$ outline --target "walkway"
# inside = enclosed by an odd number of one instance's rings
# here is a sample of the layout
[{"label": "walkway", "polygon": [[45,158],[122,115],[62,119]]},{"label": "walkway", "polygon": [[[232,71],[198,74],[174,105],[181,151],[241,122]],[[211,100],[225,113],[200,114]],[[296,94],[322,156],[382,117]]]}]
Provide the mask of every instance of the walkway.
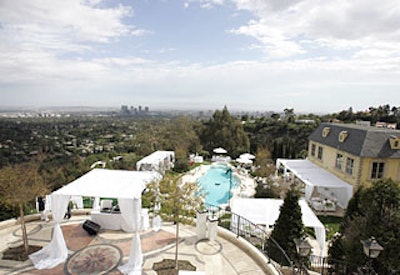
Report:
[{"label": "walkway", "polygon": [[[218,237],[217,241],[211,242],[206,240],[198,242],[195,233],[195,228],[190,226],[180,226],[179,259],[189,261],[197,267],[197,271],[202,271],[206,274],[272,274],[264,271],[268,269],[262,267],[252,258],[239,247],[223,238]],[[62,222],[62,227],[70,255],[90,245],[105,244],[118,248],[123,254],[123,263],[125,263],[129,254],[132,235],[121,231],[102,231],[96,236],[90,236],[83,230],[82,225],[87,216],[74,216],[71,220]],[[142,247],[144,258],[143,274],[148,275],[157,274],[152,269],[153,264],[167,258],[174,259],[175,247],[175,226],[166,223],[159,232],[148,231],[141,233]],[[35,270],[30,261],[20,262],[4,260],[0,260],[0,274],[42,274],[47,275],[68,274],[66,265],[62,264],[50,270]],[[52,222],[48,223],[41,221],[27,222],[29,245],[46,245],[50,241],[53,229]],[[0,230],[0,251],[5,251],[9,245],[19,245],[21,238],[20,226],[15,223]],[[121,274],[117,269],[108,274],[114,275]]]}]

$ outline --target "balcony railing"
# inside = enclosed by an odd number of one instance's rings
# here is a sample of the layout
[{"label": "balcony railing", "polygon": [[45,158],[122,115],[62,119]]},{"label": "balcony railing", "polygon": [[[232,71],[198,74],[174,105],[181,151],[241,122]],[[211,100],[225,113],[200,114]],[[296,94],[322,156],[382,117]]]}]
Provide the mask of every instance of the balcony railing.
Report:
[{"label": "balcony railing", "polygon": [[309,263],[310,269],[323,275],[326,274],[353,274],[359,270],[359,269],[358,265],[341,260],[333,259],[329,257],[321,257],[313,255],[311,255],[309,259]]},{"label": "balcony railing", "polygon": [[299,272],[293,262],[282,248],[270,235],[263,227],[253,223],[245,218],[218,206],[210,205],[206,205],[207,213],[210,218],[217,218],[220,226],[231,231],[239,237],[239,236],[243,238],[255,247],[266,256],[269,262],[274,265],[276,269],[280,271],[281,274],[296,274]]},{"label": "balcony railing", "polygon": [[[328,257],[322,257],[311,255],[306,262],[306,265],[292,261],[287,254],[282,248],[270,235],[263,227],[253,223],[245,218],[218,206],[206,205],[207,212],[210,218],[218,219],[219,226],[229,230],[238,236],[243,238],[255,247],[266,256],[269,262],[274,265],[276,269],[282,274],[309,274],[308,269],[323,275],[328,274],[364,274],[360,271],[360,267],[356,264],[341,260],[335,259]],[[398,269],[391,274],[400,274]],[[302,266],[301,270],[297,266]]]}]

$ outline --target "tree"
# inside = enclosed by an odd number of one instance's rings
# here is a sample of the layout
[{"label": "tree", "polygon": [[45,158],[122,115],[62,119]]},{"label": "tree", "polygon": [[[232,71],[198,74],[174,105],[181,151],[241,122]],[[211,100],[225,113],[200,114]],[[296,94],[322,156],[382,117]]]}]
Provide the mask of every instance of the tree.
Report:
[{"label": "tree", "polygon": [[276,113],[272,113],[274,114],[271,114],[271,118],[275,120],[279,120],[280,118],[280,114]]},{"label": "tree", "polygon": [[288,109],[290,108],[285,108],[284,111],[285,116],[285,120],[289,122],[294,122],[295,118],[294,113],[294,109],[292,108]]},{"label": "tree", "polygon": [[[156,215],[160,215],[163,220],[168,221],[173,221],[176,225],[176,239],[175,262],[175,269],[178,269],[178,256],[179,234],[179,227],[180,223],[185,224],[192,224],[196,215],[196,211],[200,206],[202,202],[202,198],[198,196],[199,192],[197,183],[183,182],[182,175],[175,174],[167,172],[164,177],[159,183],[153,182],[148,185],[148,192],[144,194],[144,203],[150,206],[150,210]],[[159,211],[157,205],[161,205]]]},{"label": "tree", "polygon": [[298,258],[295,244],[294,239],[298,239],[302,237],[304,232],[303,230],[302,215],[300,206],[298,203],[299,198],[299,194],[297,190],[291,188],[287,193],[282,206],[280,208],[280,214],[275,224],[274,229],[271,234],[271,238],[275,240],[287,254],[292,260]]},{"label": "tree", "polygon": [[373,236],[385,249],[373,263],[374,270],[381,274],[389,274],[399,267],[400,257],[400,219],[400,185],[389,179],[377,181],[371,188],[361,188],[355,193],[348,206],[340,232],[340,239],[335,241],[336,245],[331,249],[329,249],[329,253],[332,258],[339,254],[343,255],[344,260],[352,263],[356,266],[364,266],[366,262],[366,257],[363,253],[363,249],[360,241],[365,240]]},{"label": "tree", "polygon": [[240,153],[248,152],[250,147],[249,139],[246,133],[240,120],[236,119],[235,117],[231,116],[226,106],[222,111],[217,110],[213,115],[213,117],[206,123],[203,131],[199,134],[206,150],[210,152],[217,147],[222,147],[226,149],[231,156],[236,157],[240,155]]},{"label": "tree", "polygon": [[188,118],[189,117],[181,116],[176,118],[161,131],[162,140],[165,144],[164,148],[168,148],[175,151],[175,157],[176,161],[175,164],[174,171],[181,172],[187,171],[189,169],[188,160],[189,152],[198,152],[201,150],[200,141],[194,129],[196,123]]},{"label": "tree", "polygon": [[3,167],[0,171],[0,196],[5,204],[6,204],[19,209],[19,213],[25,254],[28,255],[29,248],[27,235],[24,216],[24,210],[29,202],[33,201],[38,196],[46,193],[47,189],[41,178],[37,172],[37,165],[32,162],[28,164],[18,164],[11,166]]},{"label": "tree", "polygon": [[200,140],[194,128],[200,124],[186,116],[179,116],[166,125],[161,129],[160,134],[163,144],[163,148],[168,148],[171,150],[176,150],[178,147],[182,149],[186,152],[185,159],[187,158],[188,152],[197,152],[201,150]]},{"label": "tree", "polygon": [[267,146],[259,146],[256,155],[255,165],[260,168],[258,168],[256,172],[258,176],[263,177],[268,177],[272,174],[274,173],[275,169],[273,164],[271,152]]}]

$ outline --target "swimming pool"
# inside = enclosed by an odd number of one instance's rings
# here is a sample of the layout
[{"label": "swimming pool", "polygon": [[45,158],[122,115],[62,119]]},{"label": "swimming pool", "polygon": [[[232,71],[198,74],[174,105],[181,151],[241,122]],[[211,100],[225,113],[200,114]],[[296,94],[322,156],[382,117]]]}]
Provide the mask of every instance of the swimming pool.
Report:
[{"label": "swimming pool", "polygon": [[[231,168],[226,165],[218,165],[212,165],[209,169],[198,181],[201,189],[206,194],[205,199],[206,204],[218,206],[222,204],[227,204],[229,199],[229,195],[230,189],[235,189],[239,184],[239,180],[232,173],[227,171]],[[230,177],[232,179],[232,183],[230,187]]]}]

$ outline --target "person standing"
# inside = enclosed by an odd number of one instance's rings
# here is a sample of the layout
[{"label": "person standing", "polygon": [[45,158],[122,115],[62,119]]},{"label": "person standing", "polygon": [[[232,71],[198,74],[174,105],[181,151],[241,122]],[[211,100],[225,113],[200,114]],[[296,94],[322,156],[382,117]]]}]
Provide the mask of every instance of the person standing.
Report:
[{"label": "person standing", "polygon": [[41,220],[46,221],[48,221],[49,220],[47,216],[45,205],[45,198],[43,196],[39,196],[37,199],[38,205],[38,209],[41,215]]},{"label": "person standing", "polygon": [[70,200],[67,207],[66,215],[65,213],[64,219],[65,218],[69,220],[71,217],[72,216],[71,209],[72,202]]}]

